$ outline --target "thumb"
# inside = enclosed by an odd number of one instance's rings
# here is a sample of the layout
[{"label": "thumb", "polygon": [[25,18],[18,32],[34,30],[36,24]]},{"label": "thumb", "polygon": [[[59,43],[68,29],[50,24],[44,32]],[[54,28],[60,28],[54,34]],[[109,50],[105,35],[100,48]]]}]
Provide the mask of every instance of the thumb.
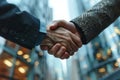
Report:
[{"label": "thumb", "polygon": [[59,27],[58,24],[59,23],[54,23],[56,22],[53,23],[48,26],[48,30],[55,30]]},{"label": "thumb", "polygon": [[62,20],[57,20],[53,21],[50,25],[49,24],[47,29],[50,30],[55,30],[60,27],[64,27],[66,25],[66,21]]},{"label": "thumb", "polygon": [[49,25],[48,30],[55,30],[60,27],[62,27],[72,32],[72,33],[76,33],[77,31],[75,26],[72,22],[68,22],[63,20],[57,20],[59,21],[54,21],[53,23]]},{"label": "thumb", "polygon": [[50,30],[54,30],[58,28],[59,27],[55,24],[53,24],[50,26]]}]

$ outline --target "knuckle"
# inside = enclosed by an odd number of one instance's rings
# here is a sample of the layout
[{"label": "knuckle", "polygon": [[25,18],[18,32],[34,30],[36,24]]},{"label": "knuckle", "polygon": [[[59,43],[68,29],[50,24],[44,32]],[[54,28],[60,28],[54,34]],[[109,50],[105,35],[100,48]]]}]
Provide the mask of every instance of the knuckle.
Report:
[{"label": "knuckle", "polygon": [[67,47],[67,46],[66,42],[61,42],[62,45],[66,47]]},{"label": "knuckle", "polygon": [[64,20],[60,20],[60,23],[65,24],[66,21]]},{"label": "knuckle", "polygon": [[60,43],[56,43],[56,47],[60,47],[62,45]]},{"label": "knuckle", "polygon": [[71,42],[71,38],[67,38],[65,39],[69,42]]},{"label": "knuckle", "polygon": [[63,46],[61,47],[63,51],[66,51],[66,48]]}]

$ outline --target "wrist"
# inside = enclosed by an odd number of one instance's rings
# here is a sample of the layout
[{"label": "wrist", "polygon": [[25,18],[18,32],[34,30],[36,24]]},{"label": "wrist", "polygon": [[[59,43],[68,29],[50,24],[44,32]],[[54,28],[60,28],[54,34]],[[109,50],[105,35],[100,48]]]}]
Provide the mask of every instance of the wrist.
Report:
[{"label": "wrist", "polygon": [[74,32],[78,37],[79,35],[80,40],[81,38],[81,36],[79,32],[76,27],[76,25],[72,22],[69,23],[72,25]]},{"label": "wrist", "polygon": [[79,32],[80,38],[83,44],[86,44],[86,38],[84,34],[84,31],[80,28],[82,27],[77,26],[79,25],[73,21],[69,21],[74,24],[76,29],[77,29],[78,34]]}]

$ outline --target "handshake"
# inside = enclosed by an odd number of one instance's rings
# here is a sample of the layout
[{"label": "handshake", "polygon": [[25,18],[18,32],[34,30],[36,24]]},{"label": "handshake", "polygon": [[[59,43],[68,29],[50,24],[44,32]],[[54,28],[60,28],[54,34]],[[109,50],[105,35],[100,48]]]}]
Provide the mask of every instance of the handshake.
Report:
[{"label": "handshake", "polygon": [[82,42],[80,36],[80,35],[75,26],[72,22],[68,22],[63,20],[58,20],[60,21],[53,21],[49,26],[48,24],[47,31],[47,35],[43,41],[42,40],[41,49],[44,50],[48,50],[48,53],[55,56],[55,57],[63,59],[67,59],[68,58],[75,53],[78,49],[79,48],[82,46]]}]

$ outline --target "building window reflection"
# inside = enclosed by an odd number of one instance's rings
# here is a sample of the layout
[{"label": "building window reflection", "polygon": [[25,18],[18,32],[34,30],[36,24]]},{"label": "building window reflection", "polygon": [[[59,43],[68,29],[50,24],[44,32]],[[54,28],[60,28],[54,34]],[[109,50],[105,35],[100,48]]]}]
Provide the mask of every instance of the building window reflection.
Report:
[{"label": "building window reflection", "polygon": [[[14,57],[10,55],[6,52],[5,51],[1,54],[0,59],[0,80],[9,80],[11,78],[18,80],[27,80],[27,75],[29,68],[29,66],[23,62],[18,59],[14,61]],[[13,76],[11,76],[11,74],[15,75]],[[4,79],[4,78],[8,78],[9,79]],[[14,64],[15,62],[15,66]],[[11,73],[12,71],[13,73]]]},{"label": "building window reflection", "polygon": [[15,43],[8,40],[7,39],[5,46],[9,47],[10,48],[15,49],[17,44],[15,44]]},{"label": "building window reflection", "polygon": [[[0,80],[5,80],[3,78],[10,78],[10,71],[12,67],[13,63],[12,65],[13,61],[13,57],[12,56],[7,54],[8,53],[4,51],[1,55],[0,58],[0,77],[1,75]],[[9,79],[5,79],[7,80]]]},{"label": "building window reflection", "polygon": [[29,69],[29,66],[22,62],[23,61],[17,60],[16,63],[14,73],[14,78],[17,79],[23,80],[27,80],[27,73]]}]

